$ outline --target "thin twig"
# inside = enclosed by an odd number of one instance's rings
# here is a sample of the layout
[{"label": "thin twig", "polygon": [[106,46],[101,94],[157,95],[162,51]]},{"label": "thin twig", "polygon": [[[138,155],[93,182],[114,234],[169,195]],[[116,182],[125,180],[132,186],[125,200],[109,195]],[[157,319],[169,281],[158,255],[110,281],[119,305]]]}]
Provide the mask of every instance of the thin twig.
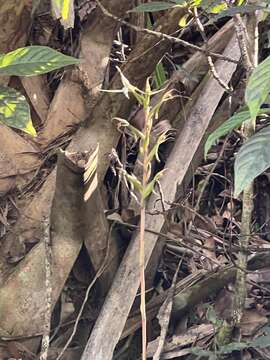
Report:
[{"label": "thin twig", "polygon": [[44,235],[45,257],[45,279],[46,305],[44,317],[44,329],[41,346],[40,360],[47,360],[49,348],[50,340],[51,313],[52,305],[52,291],[51,272],[52,254],[50,240],[50,221],[49,217],[43,220],[44,228]]},{"label": "thin twig", "polygon": [[[112,14],[101,4],[99,0],[96,0],[97,5],[98,5],[104,14],[105,15],[124,25],[125,25],[134,30],[138,32],[142,32],[147,34],[152,35],[160,39],[161,40],[167,40],[173,43],[176,43],[194,50],[207,54],[209,54],[207,50],[183,40],[173,36],[146,28],[142,28],[138,26],[131,24],[128,22]],[[210,54],[211,56],[225,61],[232,62],[238,64],[238,61],[226,56],[212,52]]]},{"label": "thin twig", "polygon": [[245,34],[246,32],[245,26],[243,23],[241,16],[238,14],[236,14],[233,19],[234,19],[234,24],[236,32],[236,34],[239,44],[243,62],[247,72],[248,76],[254,67],[250,59],[248,52]]},{"label": "thin twig", "polygon": [[216,70],[211,56],[210,55],[208,43],[208,40],[206,36],[204,27],[200,20],[199,16],[198,15],[197,7],[194,7],[193,11],[194,13],[195,22],[196,22],[198,28],[204,42],[205,48],[208,54],[207,55],[207,61],[209,65],[210,71],[214,77],[220,85],[220,86],[224,88],[226,92],[231,93],[232,93],[232,89],[220,78]]}]

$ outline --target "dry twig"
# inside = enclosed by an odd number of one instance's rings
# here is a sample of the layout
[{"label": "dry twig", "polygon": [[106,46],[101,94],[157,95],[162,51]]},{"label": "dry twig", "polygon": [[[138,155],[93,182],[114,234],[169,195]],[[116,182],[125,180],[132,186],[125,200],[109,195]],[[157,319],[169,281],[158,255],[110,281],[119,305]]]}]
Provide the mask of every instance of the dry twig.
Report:
[{"label": "dry twig", "polygon": [[[176,43],[194,50],[208,54],[208,53],[207,49],[204,49],[200,47],[178,38],[155,30],[152,30],[144,28],[131,24],[128,22],[112,14],[101,4],[99,0],[95,0],[100,8],[105,15],[119,22],[124,25],[125,25],[138,32],[142,32],[146,34],[152,35],[160,39],[161,40],[168,40],[172,43]],[[222,60],[231,62],[235,63],[239,62],[230,57],[219,54],[212,52],[211,51],[211,56]]]},{"label": "dry twig", "polygon": [[44,220],[44,235],[45,257],[45,277],[46,305],[44,317],[44,331],[42,339],[41,349],[40,360],[47,360],[50,341],[50,332],[51,320],[52,298],[52,292],[51,273],[51,269],[52,255],[50,241],[50,222],[49,218]]}]

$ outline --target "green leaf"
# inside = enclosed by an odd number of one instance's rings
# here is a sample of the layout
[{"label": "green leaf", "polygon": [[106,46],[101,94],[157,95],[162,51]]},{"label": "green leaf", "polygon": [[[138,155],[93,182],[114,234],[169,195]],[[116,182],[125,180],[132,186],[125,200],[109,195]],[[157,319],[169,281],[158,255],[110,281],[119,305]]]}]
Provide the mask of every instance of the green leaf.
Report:
[{"label": "green leaf", "polygon": [[223,1],[217,0],[200,0],[199,2],[196,0],[193,1],[193,2],[195,6],[198,6],[205,10],[206,12],[211,13],[217,14],[221,12],[223,10],[227,8],[227,4]]},{"label": "green leaf", "polygon": [[268,335],[266,336],[261,336],[257,338],[251,342],[251,346],[257,348],[255,347],[259,348],[262,348],[269,347],[270,341],[270,336]]},{"label": "green leaf", "polygon": [[155,84],[157,89],[160,89],[167,79],[166,77],[166,73],[163,65],[161,61],[156,65],[156,67],[154,73],[154,78]]},{"label": "green leaf", "polygon": [[[204,153],[205,157],[206,157],[209,150],[216,141],[221,137],[225,135],[236,128],[238,128],[244,121],[249,120],[251,116],[249,111],[242,111],[234,115],[228,120],[225,122],[212,133],[209,136],[205,144],[204,151]],[[260,110],[258,115],[270,113],[270,109],[260,109]]]},{"label": "green leaf", "polygon": [[218,320],[216,312],[213,306],[209,305],[208,309],[207,310],[206,316],[207,320],[213,324],[216,324],[217,320]]},{"label": "green leaf", "polygon": [[241,6],[235,6],[228,9],[222,11],[218,13],[215,17],[215,21],[224,17],[235,16],[233,15],[240,14],[246,14],[251,13],[257,10],[260,10],[265,9],[265,8],[261,6],[251,5],[243,5]]},{"label": "green leaf", "polygon": [[188,13],[184,15],[179,19],[179,20],[178,24],[180,28],[182,28],[186,27],[188,18],[190,14]]},{"label": "green leaf", "polygon": [[119,67],[116,67],[120,75],[123,86],[123,88],[122,90],[126,97],[129,98],[129,93],[133,93],[132,94],[136,99],[139,103],[141,105],[145,104],[144,103],[144,96],[143,96],[145,93],[136,87],[132,85],[129,81],[124,75]]},{"label": "green leaf", "polygon": [[213,132],[209,135],[205,144],[204,151],[204,155],[206,159],[206,157],[208,152],[214,143],[221,137],[225,135],[229,132],[238,127],[245,121],[249,119],[250,119],[250,115],[249,111],[244,111],[234,115],[228,120],[225,122]]},{"label": "green leaf", "polygon": [[139,139],[138,138],[143,140],[145,139],[145,135],[139,130],[135,127],[130,124],[131,123],[126,120],[118,117],[113,118],[113,120],[117,121],[117,127],[120,132],[123,129],[127,129],[129,134],[134,138],[135,142]]},{"label": "green leaf", "polygon": [[247,348],[251,346],[250,345],[247,341],[247,343],[243,342],[233,342],[226,345],[222,346],[221,346],[218,352],[220,354],[229,354],[234,351],[239,351]]},{"label": "green leaf", "polygon": [[245,99],[250,111],[251,117],[254,118],[256,117],[262,104],[268,96],[270,89],[270,56],[269,56],[255,68],[250,77],[248,81],[246,90],[245,95]]},{"label": "green leaf", "polygon": [[155,176],[147,185],[142,191],[142,195],[143,199],[146,199],[153,191],[154,187],[156,183],[161,177],[166,169],[159,171]]},{"label": "green leaf", "polygon": [[126,177],[130,184],[132,188],[134,188],[141,193],[143,192],[143,188],[141,183],[137,177],[133,174],[128,174],[125,170],[124,175]]},{"label": "green leaf", "polygon": [[266,335],[270,335],[270,327],[268,323],[266,326],[265,324],[265,326],[261,328],[261,332],[262,332]]},{"label": "green leaf", "polygon": [[5,124],[12,127],[19,129],[33,136],[36,136],[36,132],[32,124],[29,106],[24,96],[12,88],[0,86],[0,121]]},{"label": "green leaf", "polygon": [[147,161],[149,164],[153,160],[154,156],[159,163],[160,161],[159,155],[158,153],[160,145],[166,142],[170,137],[169,130],[168,130],[160,134],[156,140],[156,143],[154,144],[152,148],[149,152],[147,157]]},{"label": "green leaf", "polygon": [[229,354],[233,352],[234,351],[238,351],[252,347],[257,348],[264,348],[269,347],[270,341],[270,336],[261,336],[250,342],[233,342],[226,345],[220,347],[218,351],[214,352],[213,351],[205,350],[204,349],[199,347],[195,347],[191,348],[191,352],[195,355],[207,357],[209,357],[209,359],[214,355],[213,359],[216,359],[216,355],[220,355]]},{"label": "green leaf", "polygon": [[51,0],[52,9],[55,16],[58,20],[60,18],[61,23],[64,27],[66,29],[74,26],[74,1],[72,0]]},{"label": "green leaf", "polygon": [[81,60],[63,54],[55,50],[45,46],[28,46],[30,47],[19,48],[13,51],[6,54],[0,55],[0,75],[5,75],[28,76],[42,74],[46,73],[64,66],[75,64],[79,64]]},{"label": "green leaf", "polygon": [[223,10],[227,9],[227,4],[223,3],[220,3],[220,4],[213,6],[209,11],[210,13],[217,14],[221,13]]},{"label": "green leaf", "polygon": [[142,195],[143,199],[146,199],[152,192],[156,182],[154,181],[156,180],[153,180],[149,182],[144,190],[143,189]]},{"label": "green leaf", "polygon": [[170,8],[175,7],[176,5],[172,3],[160,1],[153,1],[153,2],[142,4],[138,6],[131,10],[129,11],[132,12],[155,12],[169,9]]},{"label": "green leaf", "polygon": [[268,126],[263,129],[252,136],[244,143],[237,155],[236,158],[234,167],[235,171],[235,196],[238,196],[256,177],[264,172],[270,165],[270,126]]}]

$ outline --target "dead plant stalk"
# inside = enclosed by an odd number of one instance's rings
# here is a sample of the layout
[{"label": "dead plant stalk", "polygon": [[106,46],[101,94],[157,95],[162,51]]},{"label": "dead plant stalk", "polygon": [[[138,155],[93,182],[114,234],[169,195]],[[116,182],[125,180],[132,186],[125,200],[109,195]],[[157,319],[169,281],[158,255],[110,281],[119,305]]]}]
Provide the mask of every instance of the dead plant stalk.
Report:
[{"label": "dead plant stalk", "polygon": [[[253,182],[245,188],[243,194],[243,203],[241,225],[241,235],[239,243],[240,249],[238,257],[238,263],[239,267],[237,271],[235,287],[237,290],[235,294],[234,305],[234,315],[233,317],[235,325],[239,325],[242,317],[247,291],[246,282],[247,254],[251,233],[251,223],[253,207],[253,197],[254,193],[253,186]],[[257,19],[258,15],[256,13],[250,17],[246,27],[240,16],[236,15],[234,19],[236,32],[245,68],[246,68],[247,78],[249,77],[254,67],[257,67],[258,57],[258,23]],[[256,118],[252,118],[243,125],[243,136],[246,140],[254,133],[256,124]],[[248,33],[249,43],[249,50],[248,48],[245,32]],[[247,28],[250,30],[247,32]]]}]

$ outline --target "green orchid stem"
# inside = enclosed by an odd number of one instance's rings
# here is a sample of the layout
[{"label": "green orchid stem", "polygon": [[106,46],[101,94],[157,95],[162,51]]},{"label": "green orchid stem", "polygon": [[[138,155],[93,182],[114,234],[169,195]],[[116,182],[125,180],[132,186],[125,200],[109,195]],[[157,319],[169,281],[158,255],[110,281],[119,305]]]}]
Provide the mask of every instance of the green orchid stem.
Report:
[{"label": "green orchid stem", "polygon": [[142,325],[142,360],[146,360],[147,358],[146,352],[147,346],[147,326],[145,292],[145,242],[146,200],[153,190],[155,183],[161,176],[163,172],[161,171],[155,174],[154,178],[151,181],[151,163],[154,159],[159,160],[158,155],[158,151],[159,145],[168,139],[166,130],[155,139],[155,144],[152,145],[151,134],[154,119],[157,119],[158,112],[162,103],[171,99],[171,92],[169,91],[164,94],[158,102],[151,106],[151,97],[158,92],[152,91],[151,88],[149,78],[146,82],[145,91],[141,91],[130,83],[121,72],[120,68],[118,70],[120,73],[125,92],[131,93],[143,107],[144,113],[144,125],[142,131],[138,131],[125,120],[120,118],[116,118],[125,126],[128,128],[135,139],[140,138],[138,164],[143,167],[138,177],[134,174],[129,174],[123,170],[123,174],[130,183],[131,187],[131,191],[135,191],[136,198],[139,198],[140,206],[140,225],[139,248],[139,263],[140,285],[140,306]]},{"label": "green orchid stem", "polygon": [[139,254],[140,260],[140,284],[141,282],[140,289],[140,296],[141,302],[140,306],[142,325],[142,360],[146,360],[147,335],[146,328],[146,314],[145,293],[145,282],[144,261],[145,253],[144,248],[144,244],[145,222],[145,209],[144,200],[143,203],[141,207],[140,216],[140,256]]},{"label": "green orchid stem", "polygon": [[[145,292],[145,244],[144,240],[145,226],[145,202],[144,193],[141,193],[141,198],[140,202],[141,207],[140,216],[140,271],[141,293],[141,304],[140,308],[142,321],[142,360],[146,360],[147,359],[146,355],[147,339],[146,315]],[[152,120],[151,118],[149,106],[145,106],[145,120],[144,131],[143,131],[145,138],[143,141],[143,146],[141,146],[141,150],[143,157],[143,164],[142,187],[144,191],[147,187],[149,176],[149,162],[148,158],[149,146],[149,142],[152,125]]]}]

